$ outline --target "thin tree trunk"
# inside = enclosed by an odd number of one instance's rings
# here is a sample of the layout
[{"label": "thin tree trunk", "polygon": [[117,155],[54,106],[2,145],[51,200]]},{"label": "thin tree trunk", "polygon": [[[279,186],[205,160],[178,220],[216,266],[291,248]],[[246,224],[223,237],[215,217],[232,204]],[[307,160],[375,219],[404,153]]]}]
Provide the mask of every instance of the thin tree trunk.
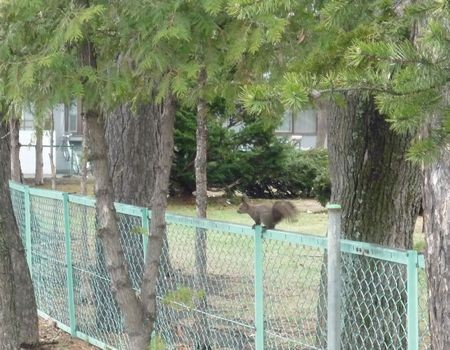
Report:
[{"label": "thin tree trunk", "polygon": [[40,126],[36,126],[36,130],[35,131],[36,135],[35,156],[35,185],[39,186],[43,184],[43,134],[43,130]]},{"label": "thin tree trunk", "polygon": [[[401,248],[410,249],[413,245],[413,230],[420,206],[420,169],[405,159],[413,135],[399,135],[393,132],[384,118],[377,111],[372,98],[366,97],[356,94],[347,94],[346,105],[342,107],[332,103],[328,120],[328,144],[332,190],[331,201],[342,205],[342,230],[343,238]],[[401,291],[406,290],[406,278],[404,268],[388,264],[377,264],[374,259],[345,255],[343,275],[343,322],[342,343],[345,349],[382,348],[405,348],[406,344],[406,295]],[[319,324],[324,325],[323,318]]]},{"label": "thin tree trunk", "polygon": [[[25,256],[25,251],[19,233],[15,219],[12,206],[10,201],[8,180],[10,177],[10,152],[8,138],[4,135],[7,135],[7,128],[6,123],[0,122],[0,161],[4,166],[0,167],[0,184],[1,188],[0,197],[0,235],[2,240],[1,247],[2,263],[8,264],[8,259],[2,254],[9,251],[12,267],[5,271],[9,272],[2,276],[1,280],[5,279],[5,284],[1,287],[11,288],[8,284],[9,275],[13,276],[13,288],[11,289],[15,303],[14,307],[17,319],[15,324],[18,344],[36,344],[38,341],[38,324],[37,311],[33,287],[29,270]],[[3,301],[6,302],[9,297],[6,292]],[[7,340],[4,344],[9,344],[13,341]],[[7,267],[7,265],[2,265],[0,268]],[[0,349],[3,344],[0,340]],[[2,297],[2,292],[0,292],[0,300]],[[4,322],[0,322],[1,328]],[[3,310],[0,307],[0,314]]]},{"label": "thin tree trunk", "polygon": [[81,170],[80,168],[81,174],[80,189],[81,195],[87,195],[87,178],[88,166],[87,168],[88,160],[88,155],[87,134],[87,130],[86,119],[83,112],[82,100],[79,98],[77,106],[81,111],[82,121],[82,141],[81,164]]},{"label": "thin tree trunk", "polygon": [[[196,333],[196,349],[209,349],[211,345],[207,344],[210,339],[208,322],[206,314],[208,308],[206,291],[207,283],[207,230],[200,228],[196,228],[195,251],[196,281],[196,289],[201,292],[196,294],[201,295],[196,300],[196,308],[200,311],[196,325],[198,329]],[[207,218],[207,144],[208,130],[207,126],[208,106],[204,99],[200,97],[197,107],[196,151],[195,166],[196,192],[196,210],[198,218]],[[204,87],[207,78],[206,71],[203,67],[200,72],[198,81],[200,89]]]},{"label": "thin tree trunk", "polygon": [[147,250],[147,259],[144,271],[141,293],[141,299],[146,312],[146,318],[143,327],[143,337],[152,331],[157,315],[157,300],[156,300],[161,258],[166,238],[166,230],[165,213],[167,205],[167,199],[169,192],[169,188],[170,172],[172,163],[174,140],[174,127],[176,107],[176,100],[172,95],[168,95],[164,102],[162,111],[155,116],[156,128],[156,158],[154,163],[155,183],[155,188],[152,199],[152,210],[149,242]]},{"label": "thin tree trunk", "polygon": [[23,182],[21,170],[20,159],[20,143],[19,138],[20,122],[20,118],[17,117],[14,109],[11,109],[10,114],[11,114],[9,124],[10,122],[11,148],[11,179],[16,182]]},{"label": "thin tree trunk", "polygon": [[54,114],[53,109],[52,107],[50,114],[50,151],[49,156],[50,160],[51,172],[51,182],[52,190],[56,190],[56,168],[54,158]]},{"label": "thin tree trunk", "polygon": [[445,350],[450,349],[450,184],[450,153],[449,149],[443,149],[438,159],[424,168],[423,206],[424,210],[425,236],[427,245],[426,252],[426,269],[428,281],[429,324],[431,337],[431,350]]}]

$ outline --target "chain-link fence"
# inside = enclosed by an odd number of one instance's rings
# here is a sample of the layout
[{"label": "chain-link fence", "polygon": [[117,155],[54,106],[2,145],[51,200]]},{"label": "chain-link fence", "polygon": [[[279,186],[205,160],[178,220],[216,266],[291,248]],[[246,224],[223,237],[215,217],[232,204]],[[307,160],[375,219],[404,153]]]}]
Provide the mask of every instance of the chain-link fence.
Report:
[{"label": "chain-link fence", "polygon": [[[153,344],[154,349],[327,349],[327,241],[324,237],[270,230],[265,232],[246,226],[166,214],[167,232],[158,285],[158,317]],[[96,233],[94,199],[53,191],[41,190],[11,183],[11,198],[30,266],[40,315],[55,320],[60,328],[101,348],[129,349],[121,313],[111,291],[103,250]],[[341,245],[341,349],[427,349],[429,342],[426,282],[423,259],[414,251],[403,251],[357,242],[342,240]],[[149,225],[149,210],[117,203],[117,208],[123,248],[134,288],[138,290],[143,272]]]}]

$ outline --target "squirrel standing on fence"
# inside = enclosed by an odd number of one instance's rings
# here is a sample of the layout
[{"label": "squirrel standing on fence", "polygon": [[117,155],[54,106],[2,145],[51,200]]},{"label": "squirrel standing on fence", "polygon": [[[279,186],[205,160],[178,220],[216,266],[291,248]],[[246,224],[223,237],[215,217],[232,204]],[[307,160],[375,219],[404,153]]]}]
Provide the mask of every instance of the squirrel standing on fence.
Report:
[{"label": "squirrel standing on fence", "polygon": [[262,204],[260,205],[252,205],[248,202],[248,198],[244,195],[242,198],[242,203],[238,209],[238,213],[242,214],[247,213],[255,222],[253,229],[257,225],[263,224],[266,229],[274,229],[277,224],[283,219],[287,219],[293,222],[298,214],[298,210],[291,202],[287,201],[277,201],[271,206]]}]

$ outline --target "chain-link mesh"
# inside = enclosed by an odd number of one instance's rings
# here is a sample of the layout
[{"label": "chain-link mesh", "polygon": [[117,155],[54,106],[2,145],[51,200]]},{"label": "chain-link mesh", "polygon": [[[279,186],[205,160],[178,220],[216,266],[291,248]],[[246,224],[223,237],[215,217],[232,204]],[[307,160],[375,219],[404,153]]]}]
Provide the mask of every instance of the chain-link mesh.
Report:
[{"label": "chain-link mesh", "polygon": [[348,254],[342,254],[342,288],[341,293],[343,330],[342,331],[342,343],[346,345],[346,349],[407,349],[407,284],[406,265],[385,261],[370,257]]},{"label": "chain-link mesh", "polygon": [[[326,349],[327,323],[327,289],[326,250],[322,244],[295,239],[301,235],[263,235],[262,264],[258,263],[253,232],[247,227],[235,225],[234,229],[224,223],[171,216],[167,219],[167,237],[161,259],[160,278],[157,289],[158,315],[155,331],[158,349],[255,349],[259,332],[255,326],[258,317],[263,317],[264,349]],[[29,207],[23,191],[12,189],[11,196],[21,236],[26,242],[28,234],[31,239],[31,270],[39,310],[62,324],[70,326],[70,310],[73,303],[76,334],[102,345],[118,349],[129,349],[121,313],[113,295],[101,243],[96,234],[95,209],[79,200],[68,200],[70,251],[66,252],[64,209],[63,197],[30,194]],[[407,263],[387,260],[381,256],[372,257],[356,251],[342,254],[342,288],[341,293],[342,349],[409,349],[407,318],[408,307]],[[145,231],[149,224],[139,210],[119,211],[118,216],[123,249],[133,287],[138,291],[144,269]],[[424,270],[418,268],[418,309],[420,349],[427,349],[429,345],[426,280]],[[255,290],[256,281],[255,270],[261,269],[263,290]],[[255,315],[258,292],[263,295],[262,315]],[[73,300],[70,299],[69,288],[73,288]],[[72,262],[71,267],[66,264],[69,255]],[[28,216],[30,229],[24,224]]]},{"label": "chain-link mesh", "polygon": [[320,314],[326,313],[326,308],[321,301],[320,296],[323,291],[323,284],[326,274],[322,274],[324,267],[324,249],[315,248],[286,242],[267,240],[264,247],[265,264],[264,269],[265,325],[265,349],[318,349],[320,345],[317,338],[318,332],[320,327],[317,321]]},{"label": "chain-link mesh", "polygon": [[419,286],[419,298],[418,302],[419,312],[418,318],[419,322],[419,349],[424,350],[431,349],[431,345],[429,325],[428,302],[428,292],[427,277],[424,268],[419,268],[418,280]]},{"label": "chain-link mesh", "polygon": [[171,348],[206,349],[240,349],[251,348],[254,341],[254,306],[253,255],[253,242],[251,237],[244,237],[217,230],[204,230],[172,223],[168,223],[168,243],[164,249],[168,255],[161,267],[161,278],[158,286],[159,312],[157,331]]},{"label": "chain-link mesh", "polygon": [[31,256],[32,274],[38,309],[51,316],[58,321],[64,324],[69,324],[68,298],[65,239],[64,232],[64,221],[63,204],[60,200],[36,196],[30,196],[31,208],[31,232],[32,252]]}]

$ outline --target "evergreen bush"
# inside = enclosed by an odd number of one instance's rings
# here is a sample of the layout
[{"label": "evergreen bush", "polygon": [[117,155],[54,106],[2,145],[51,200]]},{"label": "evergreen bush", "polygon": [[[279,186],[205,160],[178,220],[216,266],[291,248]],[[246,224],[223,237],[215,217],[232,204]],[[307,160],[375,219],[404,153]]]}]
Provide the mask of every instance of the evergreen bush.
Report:
[{"label": "evergreen bush", "polygon": [[[249,115],[241,115],[242,121],[239,128],[229,127],[235,123],[226,123],[224,118],[217,115],[210,117],[208,127],[208,187],[224,190],[229,194],[239,191],[255,198],[281,198],[316,197],[323,204],[328,201],[330,193],[330,184],[328,172],[328,159],[326,150],[313,150],[303,151],[298,149],[286,139],[275,136],[274,131],[278,121],[261,118]],[[186,110],[178,113],[175,128],[175,154],[171,177],[171,186],[172,194],[179,194],[190,195],[195,189],[194,167],[195,163],[196,142],[195,138],[196,122],[195,112]]]}]

